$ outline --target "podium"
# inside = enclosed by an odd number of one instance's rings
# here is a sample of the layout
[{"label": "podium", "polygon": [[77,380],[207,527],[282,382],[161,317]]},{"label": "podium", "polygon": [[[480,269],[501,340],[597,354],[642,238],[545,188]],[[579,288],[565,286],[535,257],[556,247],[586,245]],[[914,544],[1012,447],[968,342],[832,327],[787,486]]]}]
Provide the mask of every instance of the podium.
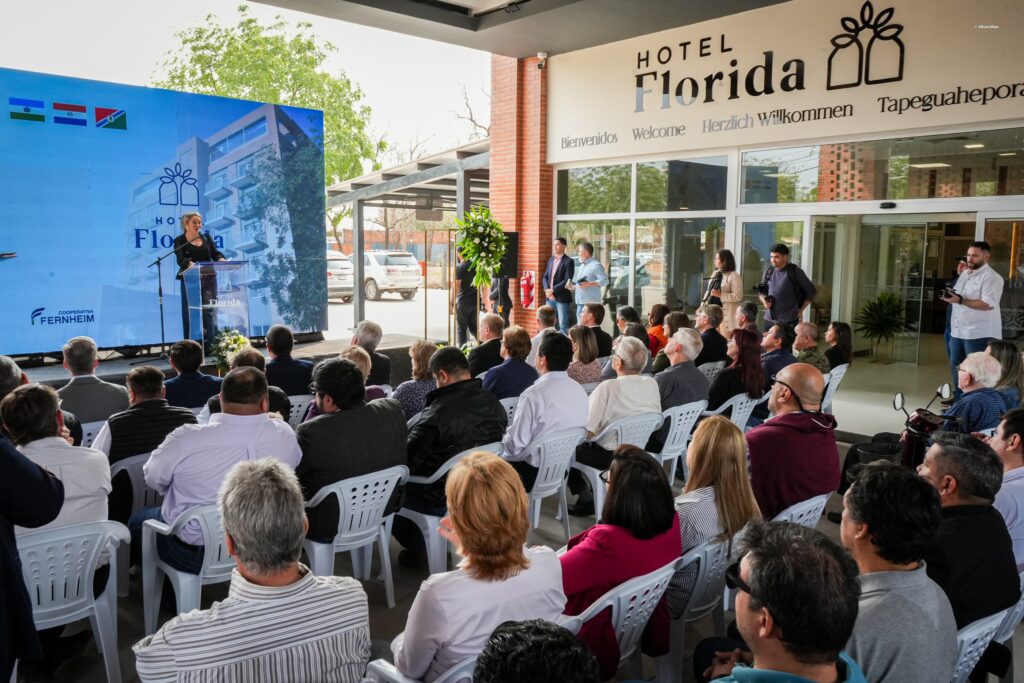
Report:
[{"label": "podium", "polygon": [[215,262],[197,262],[183,272],[190,324],[188,337],[201,343],[208,353],[211,349],[218,333],[225,329],[235,330],[248,337],[250,326],[249,320],[248,261],[219,261]]}]

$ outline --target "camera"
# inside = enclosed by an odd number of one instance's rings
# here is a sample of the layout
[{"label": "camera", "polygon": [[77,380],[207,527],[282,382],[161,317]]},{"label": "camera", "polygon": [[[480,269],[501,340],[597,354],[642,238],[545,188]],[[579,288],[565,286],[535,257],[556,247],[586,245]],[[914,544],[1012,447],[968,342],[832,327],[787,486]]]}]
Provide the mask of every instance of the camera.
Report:
[{"label": "camera", "polygon": [[762,283],[755,284],[752,288],[752,291],[761,296],[769,297],[769,287],[767,283],[762,282]]}]

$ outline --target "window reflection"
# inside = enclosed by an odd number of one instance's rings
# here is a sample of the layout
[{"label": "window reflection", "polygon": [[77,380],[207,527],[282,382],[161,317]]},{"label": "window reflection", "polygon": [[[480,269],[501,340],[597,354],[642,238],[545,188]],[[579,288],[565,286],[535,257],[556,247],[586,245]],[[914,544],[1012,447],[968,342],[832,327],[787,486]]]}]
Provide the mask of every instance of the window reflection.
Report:
[{"label": "window reflection", "polygon": [[[714,254],[724,246],[724,224],[721,218],[674,219],[638,220],[636,226],[636,280],[634,294],[635,307],[642,313],[647,313],[654,304],[665,303],[673,310],[681,308],[690,314],[700,305],[706,280],[714,269]],[[616,292],[624,304],[628,286],[624,279],[621,284],[613,283]]]},{"label": "window reflection", "polygon": [[565,169],[557,171],[558,193],[557,213],[562,214],[570,213],[577,214],[618,213],[629,212],[630,206],[631,169],[629,164]]},{"label": "window reflection", "polygon": [[727,177],[727,156],[702,159],[647,162],[637,164],[637,211],[644,212],[700,210],[724,210],[726,205]]}]

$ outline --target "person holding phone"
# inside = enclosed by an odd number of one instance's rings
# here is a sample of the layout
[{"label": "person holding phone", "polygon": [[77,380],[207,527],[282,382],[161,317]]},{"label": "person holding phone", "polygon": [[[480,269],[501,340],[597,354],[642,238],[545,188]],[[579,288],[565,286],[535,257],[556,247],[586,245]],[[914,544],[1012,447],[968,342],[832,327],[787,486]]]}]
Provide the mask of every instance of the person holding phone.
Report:
[{"label": "person holding phone", "polygon": [[574,295],[577,311],[576,317],[580,320],[584,306],[588,303],[601,303],[601,287],[608,286],[608,277],[602,264],[593,257],[594,246],[589,242],[582,242],[578,247],[578,253],[580,260],[580,266],[575,272],[575,276],[567,287]]}]

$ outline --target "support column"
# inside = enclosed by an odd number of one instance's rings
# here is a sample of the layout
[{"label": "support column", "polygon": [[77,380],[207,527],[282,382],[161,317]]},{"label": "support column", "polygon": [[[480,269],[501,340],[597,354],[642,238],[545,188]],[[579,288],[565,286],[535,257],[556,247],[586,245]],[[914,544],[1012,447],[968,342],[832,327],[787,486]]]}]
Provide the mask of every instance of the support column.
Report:
[{"label": "support column", "polygon": [[353,232],[353,316],[353,326],[357,325],[365,319],[365,296],[364,283],[365,273],[364,258],[365,246],[364,223],[364,211],[363,200],[355,200],[352,206]]}]

